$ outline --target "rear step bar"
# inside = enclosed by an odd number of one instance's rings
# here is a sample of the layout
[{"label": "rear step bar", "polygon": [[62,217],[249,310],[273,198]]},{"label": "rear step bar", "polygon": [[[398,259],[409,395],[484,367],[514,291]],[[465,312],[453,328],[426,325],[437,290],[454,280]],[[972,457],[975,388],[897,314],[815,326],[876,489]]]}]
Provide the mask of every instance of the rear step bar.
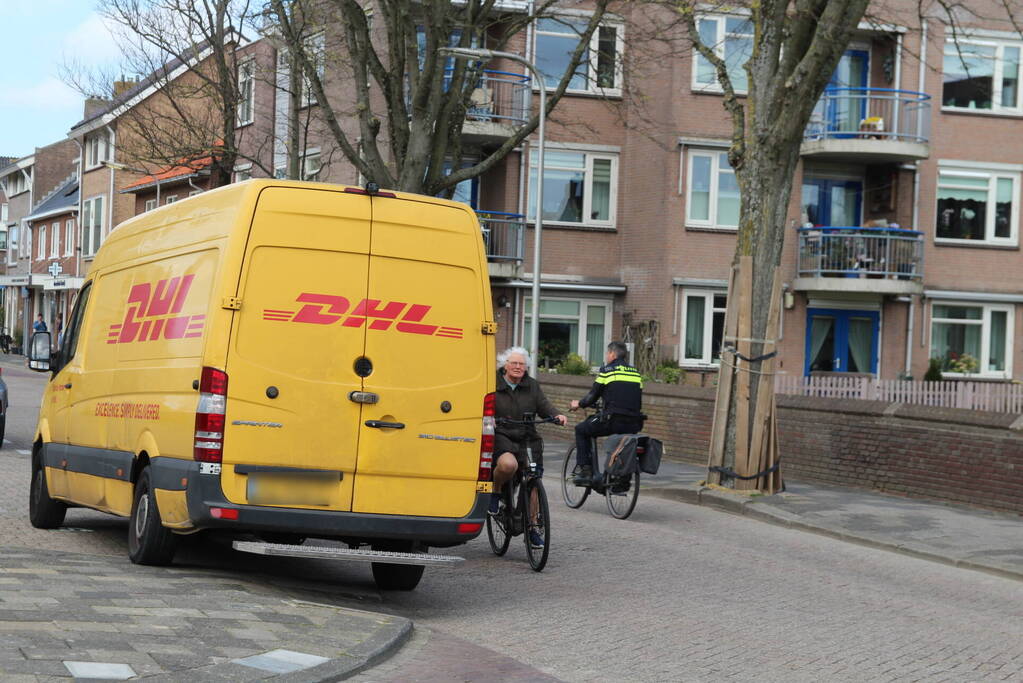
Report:
[{"label": "rear step bar", "polygon": [[462,557],[443,555],[431,555],[424,553],[411,553],[342,548],[337,547],[296,545],[243,541],[233,541],[233,548],[239,551],[265,555],[298,557],[398,564],[442,566],[451,566],[465,561]]}]

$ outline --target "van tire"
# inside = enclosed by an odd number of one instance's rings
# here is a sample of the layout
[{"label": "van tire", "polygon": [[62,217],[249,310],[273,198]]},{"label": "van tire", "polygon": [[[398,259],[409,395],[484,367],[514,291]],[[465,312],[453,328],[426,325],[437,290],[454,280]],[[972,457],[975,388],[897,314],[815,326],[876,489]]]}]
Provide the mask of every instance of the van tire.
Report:
[{"label": "van tire", "polygon": [[425,567],[420,565],[391,564],[387,563],[373,562],[372,567],[373,576],[378,589],[388,591],[410,591],[415,589],[421,580]]},{"label": "van tire", "polygon": [[134,488],[134,497],[129,524],[128,541],[129,559],[136,564],[162,566],[171,564],[176,548],[176,536],[162,525],[151,480],[150,470],[147,466],[142,471]]},{"label": "van tire", "polygon": [[36,462],[33,468],[30,495],[29,514],[31,526],[41,529],[51,529],[60,527],[64,520],[67,509],[67,505],[50,497],[46,480],[45,470],[40,462]]},{"label": "van tire", "polygon": [[[372,562],[372,572],[378,589],[389,591],[410,591],[416,588],[426,568],[422,565],[395,564],[380,562]],[[427,552],[427,548],[417,543],[392,541],[392,542],[372,544],[372,550],[396,552]]]}]

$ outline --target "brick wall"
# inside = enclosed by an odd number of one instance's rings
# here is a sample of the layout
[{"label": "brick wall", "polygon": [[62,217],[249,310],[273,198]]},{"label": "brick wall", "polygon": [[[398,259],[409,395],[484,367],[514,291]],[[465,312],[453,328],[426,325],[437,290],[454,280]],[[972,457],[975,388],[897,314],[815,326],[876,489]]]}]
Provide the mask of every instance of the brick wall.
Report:
[{"label": "brick wall", "polygon": [[[779,436],[783,477],[966,504],[1023,514],[1023,431],[1011,427],[1020,416],[869,401],[778,396]],[[648,384],[644,391],[644,412],[649,415],[646,431],[664,441],[666,454],[671,458],[702,465],[707,461],[715,390],[695,387]],[[557,407],[567,409],[570,399],[582,397],[592,382],[591,378],[545,375],[540,378],[545,392]]]}]

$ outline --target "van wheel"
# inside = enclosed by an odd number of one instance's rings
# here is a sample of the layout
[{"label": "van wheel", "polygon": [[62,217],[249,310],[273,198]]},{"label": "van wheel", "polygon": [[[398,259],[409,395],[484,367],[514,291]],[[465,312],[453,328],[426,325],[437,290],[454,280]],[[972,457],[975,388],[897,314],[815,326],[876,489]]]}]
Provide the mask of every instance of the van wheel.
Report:
[{"label": "van wheel", "polygon": [[[421,579],[425,569],[423,565],[394,564],[381,562],[372,562],[372,572],[378,589],[389,591],[410,591],[416,588]],[[372,546],[374,550],[397,552],[426,552],[426,548],[410,543],[390,543]]]},{"label": "van wheel", "polygon": [[33,468],[31,484],[29,512],[30,522],[34,528],[51,529],[59,527],[63,523],[67,509],[67,505],[50,497],[46,481],[45,470],[41,463],[36,463]]},{"label": "van wheel", "polygon": [[159,566],[171,564],[175,551],[177,539],[173,533],[162,525],[151,481],[150,470],[147,466],[140,475],[134,489],[134,499],[129,524],[128,543],[129,557],[132,562],[138,564]]}]

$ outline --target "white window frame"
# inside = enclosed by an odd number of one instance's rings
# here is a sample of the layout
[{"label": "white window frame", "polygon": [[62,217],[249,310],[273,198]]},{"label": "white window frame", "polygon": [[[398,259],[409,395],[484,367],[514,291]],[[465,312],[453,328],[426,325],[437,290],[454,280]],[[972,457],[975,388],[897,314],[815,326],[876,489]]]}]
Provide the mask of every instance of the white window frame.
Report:
[{"label": "white window frame", "polygon": [[193,197],[198,195],[202,193],[202,190],[198,189],[194,189],[190,191],[189,192],[187,196],[189,197]]},{"label": "white window frame", "polygon": [[60,257],[59,247],[60,245],[60,221],[52,223],[51,227],[50,248],[50,254],[49,258],[55,259]]},{"label": "white window frame", "polygon": [[[621,97],[623,81],[624,22],[605,16],[591,36],[587,51],[588,60],[587,65],[586,84],[584,88],[566,88],[566,94],[600,95],[606,97]],[[600,31],[601,27],[610,27],[615,29],[614,77],[615,87],[605,88],[598,86],[597,81]],[[543,36],[559,37],[574,36],[579,39],[579,34],[567,26],[563,26],[561,31],[536,28],[533,49],[533,63],[536,64],[539,45]],[[547,19],[588,22],[590,15],[586,13],[576,13],[564,12],[557,15],[543,17]],[[532,87],[536,91],[540,86],[531,75]],[[548,87],[548,91],[556,91],[556,84]]]},{"label": "white window frame", "polygon": [[65,223],[64,239],[65,243],[64,248],[64,256],[69,257],[74,255],[74,245],[75,223],[74,219],[68,219]]},{"label": "white window frame", "polygon": [[[549,152],[554,151],[581,154],[585,155],[584,166],[584,198],[582,210],[582,221],[578,222],[552,220],[544,218],[542,225],[598,227],[612,229],[616,227],[619,157],[618,152],[592,150],[575,147],[547,144],[544,162],[545,171],[559,168],[551,165]],[[594,159],[605,159],[611,161],[609,200],[609,220],[604,221],[591,218],[593,193],[592,188]],[[536,202],[535,189],[533,181],[533,171],[536,167],[537,154],[535,149],[531,149],[529,155],[527,199],[527,222],[535,223]],[[578,170],[573,168],[565,170]]]},{"label": "white window frame", "polygon": [[241,182],[252,178],[252,163],[247,163],[234,166],[232,182]]},{"label": "white window frame", "polygon": [[[588,323],[588,306],[604,306],[604,337],[601,348],[605,349],[611,340],[613,305],[613,300],[606,298],[593,298],[570,296],[545,296],[541,293],[541,304],[545,301],[569,301],[579,304],[579,316],[552,315],[541,313],[541,321],[547,321],[554,320],[577,321],[579,332],[577,336],[577,349],[570,349],[570,353],[576,353],[586,360],[588,351],[586,335]],[[527,295],[523,297],[522,338],[525,338],[526,324],[531,322],[532,306],[532,297]],[[602,362],[592,367],[599,367]]]},{"label": "white window frame", "polygon": [[[715,311],[723,311],[727,309],[714,309],[714,296],[725,296],[727,305],[727,290],[721,289],[703,289],[691,288],[682,291],[680,335],[678,350],[679,365],[689,367],[718,368],[721,362],[713,360],[712,342],[713,338],[713,315]],[[703,352],[699,358],[686,356],[686,339],[689,301],[691,297],[704,299]]]},{"label": "white window frame", "polygon": [[[724,172],[720,167],[720,155],[727,156],[728,148],[689,148],[687,155],[686,165],[685,226],[690,227],[697,227],[737,233],[738,225],[730,226],[718,224],[719,177],[721,172],[736,174],[730,166]],[[693,166],[694,160],[699,157],[711,158],[710,194],[708,199],[709,205],[708,219],[695,218],[691,217],[693,182],[694,176]]]},{"label": "white window frame", "polygon": [[36,228],[38,232],[37,239],[37,244],[38,250],[37,259],[42,260],[46,258],[46,251],[48,246],[47,237],[47,224],[38,224]]},{"label": "white window frame", "polygon": [[[321,31],[305,39],[305,52],[314,62],[315,69],[322,82],[325,72],[325,60],[326,56],[325,33]],[[303,108],[319,104],[313,91],[309,80],[303,68],[300,81],[300,107]]]},{"label": "white window frame", "polygon": [[[934,239],[935,243],[951,244],[1017,246],[1019,239],[1021,173],[1017,172],[997,170],[987,170],[939,164],[938,172],[935,179],[935,214]],[[979,240],[944,237],[939,237],[937,224],[940,219],[937,208],[941,193],[941,188],[977,190],[972,186],[963,186],[959,188],[953,183],[942,183],[942,175],[955,176],[988,180],[988,194],[985,230],[985,239]],[[1008,238],[995,237],[995,204],[997,199],[998,179],[1009,179],[1013,182],[1012,210],[1010,218],[1010,234]]]},{"label": "white window frame", "polygon": [[32,252],[34,232],[31,226],[25,224],[24,236],[23,236],[21,248],[19,254],[21,258],[30,258],[33,252]]},{"label": "white window frame", "polygon": [[8,238],[9,238],[7,254],[7,265],[16,265],[17,256],[19,252],[19,226],[13,225],[8,228]]},{"label": "white window frame", "polygon": [[[974,45],[996,48],[996,54],[994,58],[993,84],[991,96],[993,105],[990,109],[950,106],[944,105],[944,81],[942,81],[941,104],[942,111],[948,111],[986,114],[1023,115],[1023,42],[970,37],[959,37],[955,39],[946,39],[943,54],[942,74],[944,75],[944,58],[951,56],[959,57],[961,45]],[[1015,48],[1019,50],[1020,60],[1018,65],[1016,103],[1014,107],[1001,105],[1005,59],[1004,56],[1005,48]]]},{"label": "white window frame", "polygon": [[248,58],[238,64],[238,80],[237,84],[239,95],[239,101],[236,112],[237,116],[236,127],[248,126],[254,122],[255,63],[255,58]]},{"label": "white window frame", "polygon": [[110,159],[110,145],[109,136],[106,131],[99,131],[86,137],[85,143],[86,153],[86,169],[89,170],[97,168],[101,166],[103,162]]},{"label": "white window frame", "polygon": [[[978,372],[970,373],[942,372],[942,376],[947,379],[990,378],[1011,379],[1013,375],[1015,316],[1015,305],[1009,304],[978,303],[974,301],[932,300],[929,313],[928,340],[927,349],[930,357],[935,323],[943,323],[973,325],[980,325],[982,329],[980,344],[981,352],[978,360]],[[1005,371],[986,371],[990,360],[991,312],[1006,312]],[[934,312],[934,305],[949,306],[957,306],[982,309],[982,316],[979,320],[936,318]]]},{"label": "white window frame", "polygon": [[[95,255],[102,243],[104,232],[103,227],[105,223],[107,209],[104,195],[98,195],[84,200],[82,205],[81,236],[82,253],[83,257],[91,257]],[[98,220],[95,216],[97,203],[99,205]],[[99,230],[94,229],[98,226]]]},{"label": "white window frame", "polygon": [[154,197],[154,199],[149,199],[145,201],[144,206],[144,211],[147,212],[154,210],[157,206],[157,201]]},{"label": "white window frame", "polygon": [[178,195],[167,195],[164,200],[164,205],[168,205],[178,201],[179,198]]},{"label": "white window frame", "polygon": [[305,150],[301,158],[301,179],[308,181],[318,181],[322,169],[321,158],[319,148]]},{"label": "white window frame", "polygon": [[[725,14],[715,14],[710,13],[696,15],[697,27],[701,21],[716,21],[716,38],[713,45],[708,45],[717,57],[723,60],[725,56],[725,47],[726,39],[729,35],[726,30],[727,20],[732,19],[751,20],[750,15],[745,13]],[[692,90],[697,92],[724,93],[715,71],[715,78],[709,83],[700,83],[697,78],[699,61],[704,59],[695,48],[692,49],[691,86]],[[735,94],[747,94],[748,90],[736,87],[733,77],[733,86]],[[741,64],[734,67],[738,69],[744,68]],[[731,34],[735,35],[748,35],[746,34]]]}]

